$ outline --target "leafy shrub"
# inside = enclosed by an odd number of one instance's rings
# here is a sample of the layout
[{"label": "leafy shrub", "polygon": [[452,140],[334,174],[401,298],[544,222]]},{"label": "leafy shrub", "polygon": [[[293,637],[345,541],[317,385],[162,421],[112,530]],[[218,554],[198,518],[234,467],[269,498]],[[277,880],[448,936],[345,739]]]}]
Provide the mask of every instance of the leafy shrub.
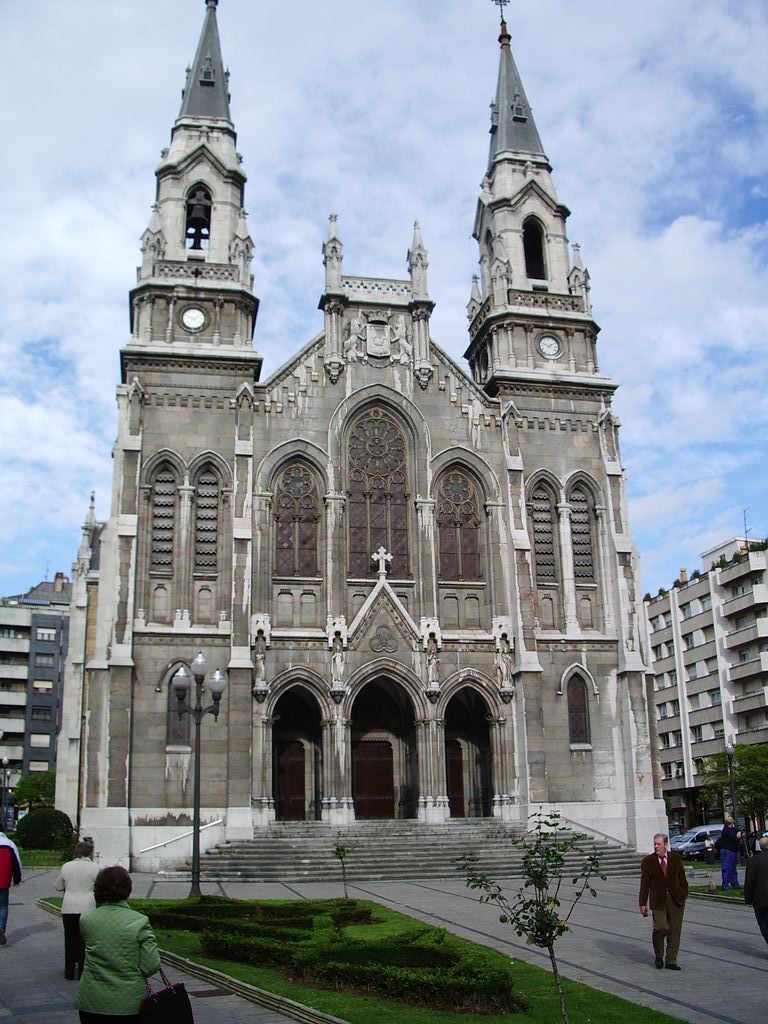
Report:
[{"label": "leafy shrub", "polygon": [[74,830],[68,815],[52,807],[37,807],[28,812],[18,823],[16,833],[17,841],[22,848],[35,849],[66,849],[71,847],[74,839]]}]

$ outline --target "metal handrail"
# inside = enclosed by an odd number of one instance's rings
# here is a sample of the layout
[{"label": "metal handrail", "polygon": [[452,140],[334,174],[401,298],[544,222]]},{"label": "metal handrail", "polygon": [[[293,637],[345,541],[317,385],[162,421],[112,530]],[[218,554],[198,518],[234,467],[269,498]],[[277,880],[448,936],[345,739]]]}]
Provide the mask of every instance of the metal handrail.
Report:
[{"label": "metal handrail", "polygon": [[[170,845],[173,843],[189,837],[193,835],[193,830],[192,830],[158,844],[155,844],[146,848],[141,849],[139,852],[141,854]],[[214,821],[201,826],[199,831],[202,831],[209,828],[223,823],[224,819],[218,819]]]},{"label": "metal handrail", "polygon": [[572,826],[579,830],[607,840],[627,849],[632,849],[629,844],[592,826],[581,823],[560,814],[560,821]]}]

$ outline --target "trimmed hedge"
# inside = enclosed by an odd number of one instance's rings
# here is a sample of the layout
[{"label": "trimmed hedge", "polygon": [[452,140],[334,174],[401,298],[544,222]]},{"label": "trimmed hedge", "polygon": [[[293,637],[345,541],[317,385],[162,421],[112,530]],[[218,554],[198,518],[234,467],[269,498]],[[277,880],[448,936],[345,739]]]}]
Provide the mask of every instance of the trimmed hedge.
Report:
[{"label": "trimmed hedge", "polygon": [[[417,1005],[474,1013],[522,1012],[528,1006],[514,991],[512,970],[507,959],[494,951],[478,947],[428,925],[407,926],[382,938],[352,939],[343,935],[345,925],[372,923],[372,908],[350,901],[301,901],[294,904],[249,904],[247,913],[242,903],[228,904],[216,897],[216,912],[211,914],[210,898],[188,904],[177,904],[175,908],[149,911],[154,926],[200,931],[201,953],[210,957],[261,966],[273,966],[307,982],[348,990],[381,995]],[[228,921],[224,919],[224,909],[237,910]]]}]

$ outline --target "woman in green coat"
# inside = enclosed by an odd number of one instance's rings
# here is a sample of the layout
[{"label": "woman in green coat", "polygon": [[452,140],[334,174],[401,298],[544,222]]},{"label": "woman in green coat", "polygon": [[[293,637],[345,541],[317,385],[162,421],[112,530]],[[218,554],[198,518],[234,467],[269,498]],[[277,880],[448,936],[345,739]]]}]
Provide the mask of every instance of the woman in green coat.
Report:
[{"label": "woman in green coat", "polygon": [[80,917],[80,928],[85,947],[85,966],[79,982],[74,1005],[79,1010],[81,1024],[140,1024],[138,1012],[141,1000],[146,994],[145,978],[157,972],[160,966],[160,958],[155,937],[147,917],[131,909],[126,902],[132,888],[131,877],[123,867],[113,866],[100,870],[94,883],[95,908]]}]

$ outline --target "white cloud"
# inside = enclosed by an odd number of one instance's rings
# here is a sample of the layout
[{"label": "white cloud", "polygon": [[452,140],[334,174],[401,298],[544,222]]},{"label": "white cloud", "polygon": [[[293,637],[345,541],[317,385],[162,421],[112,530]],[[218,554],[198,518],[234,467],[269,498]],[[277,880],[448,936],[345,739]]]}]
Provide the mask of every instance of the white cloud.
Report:
[{"label": "white cloud", "polygon": [[[764,183],[768,173],[768,12],[762,0],[724,6],[719,0],[652,0],[635,7],[608,0],[548,1],[509,13],[514,51],[562,199],[572,210],[570,237],[583,243],[601,335],[600,364],[622,384],[616,400],[637,536],[648,589],[670,583],[681,564],[696,565],[700,546],[742,531],[739,508],[749,504],[755,536],[768,533],[763,452],[768,422],[766,380],[768,216]],[[127,300],[154,191],[154,167],[178,109],[184,69],[193,56],[205,6],[184,0],[52,4],[32,0],[7,11],[0,51],[12,101],[5,105],[4,156],[13,172],[6,183],[0,275],[0,349],[5,373],[0,383],[0,457],[4,474],[3,539],[14,555],[0,563],[0,594],[33,585],[45,567],[68,569],[93,486],[100,516],[108,512],[119,347],[128,339]],[[385,6],[338,0],[298,8],[273,1],[223,0],[219,13],[224,55],[231,69],[232,108],[245,161],[250,228],[256,244],[255,290],[262,300],[255,341],[269,373],[320,329],[321,249],[329,212],[337,212],[348,272],[402,277],[414,219],[420,219],[429,251],[434,337],[457,358],[466,345],[465,305],[477,255],[469,238],[487,151],[488,107],[496,82],[496,11],[487,0],[389,0]]]}]

